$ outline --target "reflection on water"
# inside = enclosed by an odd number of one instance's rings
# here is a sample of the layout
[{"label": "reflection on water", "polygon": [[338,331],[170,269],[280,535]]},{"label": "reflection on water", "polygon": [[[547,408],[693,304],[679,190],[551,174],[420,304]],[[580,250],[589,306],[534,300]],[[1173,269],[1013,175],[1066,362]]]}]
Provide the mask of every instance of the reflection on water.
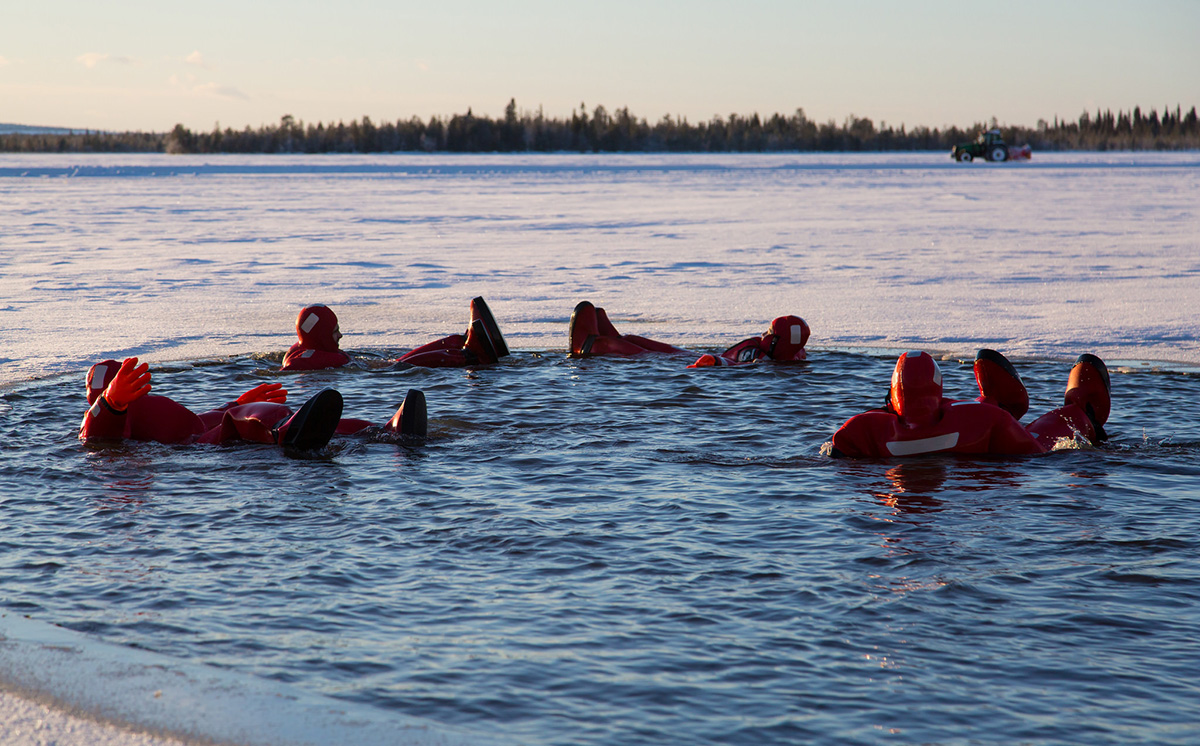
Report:
[{"label": "reflection on water", "polygon": [[[423,446],[339,438],[325,459],[296,461],[267,446],[190,447],[132,444],[91,450],[74,440],[83,405],[79,376],[23,386],[0,396],[0,498],[6,521],[0,565],[5,607],[124,643],[295,683],[306,688],[448,723],[483,724],[527,744],[874,743],[884,732],[901,742],[1070,742],[1195,743],[1194,661],[1200,659],[1200,523],[1196,511],[1200,418],[1183,411],[1200,400],[1200,377],[1117,374],[1110,445],[1025,459],[931,457],[906,461],[842,461],[821,456],[821,446],[844,419],[876,404],[894,359],[818,351],[806,366],[689,370],[681,359],[568,360],[559,353],[519,353],[492,369],[276,375],[264,357],[175,366],[156,378],[156,389],[200,410],[223,402],[262,379],[283,379],[296,402],[330,384],[342,390],[349,415],[383,422],[409,387],[423,388],[429,400],[431,439]],[[1025,364],[1021,372],[1044,410],[1061,394],[1061,365]],[[971,390],[970,366],[944,364],[948,390]]]},{"label": "reflection on water", "polygon": [[135,473],[133,475],[117,477],[113,479],[107,486],[106,494],[104,498],[105,502],[139,504],[152,497],[150,493],[155,484],[154,474],[148,473]]},{"label": "reflection on water", "polygon": [[943,503],[933,495],[942,490],[947,477],[946,466],[939,461],[925,460],[918,460],[907,463],[898,464],[886,470],[887,491],[875,494],[884,504],[901,512],[921,513],[936,512]]}]

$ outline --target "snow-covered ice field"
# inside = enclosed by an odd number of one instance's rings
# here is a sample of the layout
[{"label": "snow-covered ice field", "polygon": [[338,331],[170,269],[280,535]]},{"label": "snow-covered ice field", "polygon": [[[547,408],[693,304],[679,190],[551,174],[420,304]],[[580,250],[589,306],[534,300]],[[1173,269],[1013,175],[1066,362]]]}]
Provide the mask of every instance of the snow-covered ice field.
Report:
[{"label": "snow-covered ice field", "polygon": [[464,328],[469,297],[487,296],[513,349],[562,349],[570,310],[585,297],[605,306],[622,328],[690,347],[715,347],[760,331],[773,316],[795,312],[810,321],[814,348],[927,348],[961,355],[987,345],[1021,357],[1069,358],[1088,350],[1107,358],[1200,366],[1200,153],[1035,154],[1032,163],[957,165],[944,153],[815,155],[414,155],[295,157],[183,157],[140,155],[7,155],[0,166],[0,384],[79,369],[97,359],[135,354],[157,361],[286,349],[296,312],[304,303],[323,302],[337,309],[349,348],[406,347]]},{"label": "snow-covered ice field", "polygon": [[[698,350],[718,349],[762,330],[773,316],[798,313],[813,327],[810,349],[878,352],[919,347],[969,360],[977,347],[996,347],[1014,360],[1071,361],[1079,352],[1097,353],[1114,369],[1200,371],[1200,153],[1035,154],[1032,163],[957,165],[945,153],[816,155],[420,155],[304,157],[0,156],[0,395],[0,420],[14,480],[3,501],[14,511],[13,596],[51,623],[61,619],[154,649],[165,633],[151,629],[147,644],[121,615],[143,589],[139,583],[91,588],[77,568],[93,561],[90,530],[185,532],[150,554],[157,569],[188,566],[188,522],[170,513],[173,499],[231,533],[199,531],[197,542],[234,540],[257,516],[228,484],[194,503],[170,484],[179,458],[184,477],[241,467],[237,451],[150,450],[147,457],[88,458],[71,436],[42,435],[35,452],[16,441],[41,411],[53,411],[59,431],[77,422],[61,376],[77,376],[81,412],[85,369],[99,359],[137,355],[154,363],[285,350],[300,306],[321,301],[337,309],[349,350],[395,352],[465,328],[469,298],[485,295],[514,351],[564,351],[570,310],[584,298],[606,307],[619,329]],[[674,402],[678,360],[631,367],[592,365],[583,384],[628,385],[618,413],[658,419],[630,441],[684,456],[653,458],[626,442],[603,451],[628,470],[650,469],[632,490],[600,480],[618,498],[613,521],[665,521],[676,531],[674,502],[717,501],[694,517],[734,515],[756,530],[786,505],[782,526],[752,549],[802,557],[804,573],[771,575],[784,586],[810,575],[823,595],[831,585],[814,567],[832,567],[849,602],[809,613],[797,636],[857,620],[856,647],[888,641],[909,610],[928,651],[950,643],[992,662],[1027,644],[1079,677],[1057,683],[1078,704],[1089,700],[1093,676],[1111,675],[1102,702],[1126,697],[1122,675],[1140,684],[1107,718],[1092,712],[1031,720],[1031,744],[1077,735],[1117,733],[1134,716],[1146,733],[1186,740],[1175,691],[1188,674],[1172,670],[1164,687],[1144,684],[1147,669],[1167,666],[1127,639],[1121,658],[1077,654],[1114,617],[1138,634],[1166,636],[1163,661],[1194,652],[1193,615],[1164,610],[1195,591],[1182,580],[1163,593],[1137,578],[1184,577],[1194,552],[1184,511],[1193,500],[1194,415],[1186,410],[1194,376],[1129,376],[1119,382],[1118,444],[1110,450],[1012,466],[987,462],[962,470],[935,463],[934,508],[918,500],[913,531],[948,537],[932,549],[905,537],[924,564],[859,539],[911,521],[876,504],[879,478],[918,498],[925,470],[833,467],[815,453],[821,439],[886,378],[889,360],[831,353],[764,393],[786,399],[809,375],[804,417],[708,428],[691,443],[676,435],[699,421],[718,424],[730,391],[745,401],[759,378],[687,378],[696,407],[646,411],[644,400]],[[575,475],[591,462],[587,450],[515,440],[470,423],[508,421],[456,378],[428,377],[435,416],[452,432],[412,461],[360,447],[334,460],[353,496],[378,471],[393,491],[379,502],[384,517],[425,479],[475,495],[481,471],[509,475],[495,503],[536,508],[539,539],[599,509],[550,511],[574,483],[529,469],[547,460]],[[84,704],[106,697],[114,719],[156,728],[160,683],[128,689],[125,646],[89,646],[0,609],[6,640],[0,687],[44,691],[14,676],[12,660],[38,682],[64,650],[91,668],[68,661],[46,691],[79,688]],[[503,735],[522,725],[542,740],[580,741],[551,727],[567,703],[586,713],[567,721],[598,742],[668,727],[652,720],[615,725],[569,697],[498,708],[510,722],[493,729],[476,705],[504,682],[507,651],[471,634],[444,640],[449,653],[497,657],[496,668],[478,689],[431,682],[397,699],[441,702],[441,713]],[[911,687],[884,703],[866,677],[841,673],[836,685],[867,693],[880,717],[921,709],[947,679],[966,683],[950,711],[997,700],[992,681],[965,664],[910,652]],[[54,726],[31,701],[0,697],[0,736],[21,743],[161,743],[72,720]],[[1037,630],[992,622],[994,640],[941,638],[942,621],[972,613],[974,592],[1041,615]],[[186,646],[222,631],[225,598],[214,599],[179,643],[200,669],[148,657],[143,667],[169,680],[206,677],[203,651]],[[909,605],[878,602],[872,584],[840,569],[848,561],[903,584],[913,573],[972,593],[920,596]],[[110,468],[146,470],[153,497],[135,522],[98,497]],[[518,355],[494,371],[492,397],[517,396],[526,381],[557,382],[554,356]],[[983,730],[1025,714],[1014,703],[1042,687],[1037,656],[1006,668],[1007,705],[977,721]],[[817,694],[830,686],[824,659],[763,647],[767,669],[802,672],[784,681]],[[266,720],[257,738],[315,739],[323,725]],[[1101,591],[1116,611],[1075,618],[1070,595]],[[389,403],[403,376],[384,383],[345,378],[359,408],[370,390]],[[969,500],[975,495],[1019,504],[1000,524]],[[539,427],[594,435],[592,419],[557,423],[549,406]],[[468,535],[493,516],[448,500]],[[804,486],[756,496],[749,487],[780,474]],[[179,366],[154,381],[170,393],[199,372]],[[259,704],[296,696],[244,678]],[[576,697],[587,704],[628,682],[616,675]],[[462,462],[478,444],[499,452],[486,470]],[[322,516],[324,493],[305,487],[320,500],[275,508]],[[703,731],[709,699],[677,715]],[[349,628],[338,632],[375,656],[369,633]],[[830,387],[821,370],[853,378],[860,360],[870,375]],[[1085,525],[1079,538],[1055,524],[1077,511]],[[773,715],[747,725],[746,743],[770,731]],[[739,544],[742,535],[723,524],[704,537]],[[301,688],[323,691],[328,672],[317,666]],[[190,589],[221,581],[220,571],[200,568]],[[972,533],[988,551],[958,550],[958,535]],[[926,726],[934,735],[957,727],[953,713]],[[832,721],[844,717],[836,696],[820,708]],[[1033,384],[1045,388],[1044,367],[1029,363]],[[46,562],[21,559],[58,543]],[[51,604],[68,587],[84,601]],[[230,740],[236,720],[206,737]],[[512,623],[493,632],[507,641],[522,626]],[[428,528],[417,522],[388,529],[418,534]],[[1133,583],[1108,567],[1138,567]],[[486,534],[472,550],[491,560]],[[448,499],[439,493],[403,516]],[[971,567],[992,554],[999,569]],[[1100,468],[1077,476],[1073,460]],[[697,577],[723,568],[706,559]],[[242,371],[245,359],[212,369]],[[751,704],[778,706],[768,692]],[[596,629],[621,619],[599,615]]]}]

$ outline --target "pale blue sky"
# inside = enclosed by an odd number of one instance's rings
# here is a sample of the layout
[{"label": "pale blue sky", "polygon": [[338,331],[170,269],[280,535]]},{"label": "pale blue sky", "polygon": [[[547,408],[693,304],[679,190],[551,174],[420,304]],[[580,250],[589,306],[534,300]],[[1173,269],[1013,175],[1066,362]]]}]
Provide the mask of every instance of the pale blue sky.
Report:
[{"label": "pale blue sky", "polygon": [[1039,118],[1076,118],[1083,110],[1200,105],[1200,0],[1026,0],[988,4],[943,0],[926,2],[735,0],[609,0],[598,4],[557,0],[459,0],[455,2],[356,0],[210,0],[206,2],[58,0],[52,3],[7,2],[0,25],[0,122],[78,128],[164,130],[179,122],[194,129],[274,123],[287,113],[307,122],[349,120],[366,115],[377,121],[466,112],[499,116],[511,97],[523,111],[542,107],[549,116],[564,117],[580,104],[624,107],[652,122],[669,113],[703,121],[716,114],[789,113],[802,106],[811,119],[841,121],[852,114],[895,125],[967,125],[995,117],[1004,124],[1035,125]]}]

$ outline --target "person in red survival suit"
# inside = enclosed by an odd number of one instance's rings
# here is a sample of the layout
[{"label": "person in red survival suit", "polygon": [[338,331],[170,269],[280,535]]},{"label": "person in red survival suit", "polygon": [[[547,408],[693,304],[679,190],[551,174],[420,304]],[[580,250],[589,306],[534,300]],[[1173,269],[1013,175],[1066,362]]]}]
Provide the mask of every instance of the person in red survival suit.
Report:
[{"label": "person in red survival suit", "polygon": [[760,336],[749,338],[738,343],[718,355],[704,354],[694,363],[689,368],[744,364],[765,360],[784,362],[804,361],[808,358],[804,347],[810,336],[810,329],[806,322],[798,316],[789,315],[778,317],[772,321],[767,331]]},{"label": "person in red survival suit", "polygon": [[693,354],[686,350],[639,336],[619,333],[609,319],[604,309],[595,307],[590,301],[582,301],[574,308],[569,324],[569,357],[584,357],[600,355],[625,356],[635,356],[651,352],[673,354]]},{"label": "person in red survival suit", "polygon": [[351,362],[351,357],[340,349],[339,343],[342,336],[336,314],[325,305],[311,305],[300,310],[296,323],[297,342],[293,344],[284,357],[281,370],[318,370],[345,366]]},{"label": "person in red survival suit", "polygon": [[[399,358],[399,362],[424,367],[457,367],[493,363],[510,352],[490,310],[482,297],[476,297],[470,303],[471,316],[468,328],[464,334],[451,335],[414,349]],[[296,324],[298,340],[284,356],[281,371],[317,370],[342,367],[351,363],[351,357],[340,349],[339,342],[342,337],[336,314],[323,304],[304,307],[299,313]]]},{"label": "person in red survival suit", "polygon": [[1023,428],[1016,419],[1028,409],[1028,396],[1014,368],[997,352],[982,349],[976,357],[975,371],[981,394],[977,401],[955,401],[943,398],[941,370],[927,352],[902,353],[894,370],[886,407],[853,416],[832,436],[832,456],[879,458],[937,453],[1026,455],[1048,452],[1062,438],[1082,437],[1093,444],[1108,438],[1103,428],[1110,411],[1110,382],[1105,364],[1095,355],[1080,355],[1069,375],[1064,406],[1054,409]]},{"label": "person in red survival suit", "polygon": [[[352,434],[363,432],[372,426],[367,420],[341,419],[342,399],[338,391],[323,390],[295,412],[285,405],[287,393],[279,383],[261,384],[225,406],[198,415],[172,399],[151,394],[151,375],[147,364],[138,364],[137,358],[129,358],[120,364],[110,360],[93,365],[87,376],[87,397],[90,407],[81,424],[79,438],[86,442],[128,439],[172,443],[222,443],[237,440],[279,444],[288,449],[306,451],[322,448],[335,433]],[[424,437],[426,433],[425,399],[422,392],[412,389],[396,414],[383,429],[404,436]]]},{"label": "person in red survival suit", "polygon": [[495,363],[510,353],[492,313],[482,297],[475,297],[470,303],[470,320],[465,333],[448,336],[414,349],[399,358],[399,362],[422,367],[460,367]]}]

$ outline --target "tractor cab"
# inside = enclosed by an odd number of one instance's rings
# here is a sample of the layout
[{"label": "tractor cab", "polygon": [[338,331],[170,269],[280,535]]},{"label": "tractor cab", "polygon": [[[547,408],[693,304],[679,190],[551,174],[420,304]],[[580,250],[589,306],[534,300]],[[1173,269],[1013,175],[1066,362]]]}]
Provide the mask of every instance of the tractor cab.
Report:
[{"label": "tractor cab", "polygon": [[990,129],[980,133],[974,142],[959,144],[952,149],[952,159],[961,162],[970,162],[977,158],[983,158],[988,161],[1001,162],[1009,160],[1010,155],[1008,146],[1004,143],[999,129]]}]

